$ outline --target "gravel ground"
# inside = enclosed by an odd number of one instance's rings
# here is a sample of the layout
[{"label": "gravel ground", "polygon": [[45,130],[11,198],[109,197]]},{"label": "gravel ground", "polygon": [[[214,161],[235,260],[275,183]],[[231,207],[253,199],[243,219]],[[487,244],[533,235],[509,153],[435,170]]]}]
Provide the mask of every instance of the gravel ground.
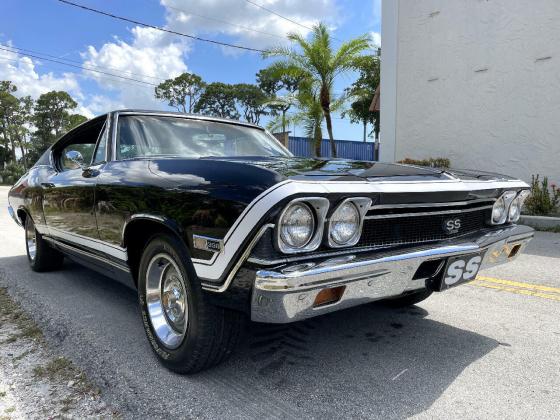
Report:
[{"label": "gravel ground", "polygon": [[[100,388],[102,399],[126,418],[311,418],[518,418],[551,419],[560,417],[560,372],[558,358],[560,349],[560,234],[539,233],[528,249],[516,262],[481,273],[481,280],[433,296],[419,305],[403,310],[389,309],[380,305],[366,305],[289,326],[271,326],[248,323],[245,337],[236,353],[228,362],[209,371],[191,376],[175,375],[160,366],[152,353],[142,330],[134,292],[109,279],[70,262],[61,271],[42,274],[32,273],[27,266],[22,230],[3,211],[0,215],[0,284],[34,316],[51,347],[85,372],[89,380]],[[0,208],[5,208],[7,189],[0,189]]]},{"label": "gravel ground", "polygon": [[65,357],[53,353],[45,343],[41,331],[36,325],[9,296],[4,288],[0,288],[0,419],[72,417],[76,418],[95,417],[106,418],[117,417],[118,413],[107,406],[101,399],[99,389],[90,383],[83,372]]}]

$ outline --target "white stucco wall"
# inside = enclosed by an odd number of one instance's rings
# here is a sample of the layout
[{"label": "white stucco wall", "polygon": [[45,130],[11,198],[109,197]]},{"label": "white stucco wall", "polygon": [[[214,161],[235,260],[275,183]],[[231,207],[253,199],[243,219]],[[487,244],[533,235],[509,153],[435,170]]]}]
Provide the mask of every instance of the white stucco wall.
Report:
[{"label": "white stucco wall", "polygon": [[[382,79],[391,70],[395,72],[394,89],[388,83],[382,84],[382,138],[384,142],[394,140],[394,156],[397,160],[404,158],[449,157],[454,167],[479,169],[515,175],[527,180],[535,173],[547,175],[555,182],[560,182],[560,0],[383,0],[383,56],[387,58]],[[394,44],[386,38],[392,31],[397,34]],[[390,124],[383,128],[384,117]],[[395,107],[383,110],[383,104]]]}]

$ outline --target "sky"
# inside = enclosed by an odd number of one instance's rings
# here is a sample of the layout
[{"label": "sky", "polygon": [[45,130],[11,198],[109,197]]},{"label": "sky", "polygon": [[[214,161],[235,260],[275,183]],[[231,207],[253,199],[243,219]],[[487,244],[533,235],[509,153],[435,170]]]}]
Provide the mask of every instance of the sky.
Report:
[{"label": "sky", "polygon": [[[242,83],[255,83],[255,74],[273,61],[256,53],[198,41],[100,15],[53,0],[3,0],[0,22],[0,80],[10,80],[18,87],[17,96],[31,95],[35,100],[40,94],[53,90],[67,90],[78,103],[77,112],[90,117],[121,108],[170,109],[165,103],[154,98],[154,85],[185,72],[195,72],[207,82]],[[380,45],[380,0],[71,0],[77,3],[141,22],[200,37],[258,49],[287,44],[286,34],[293,31],[308,36],[310,27],[321,20],[330,28],[335,48],[340,42],[367,33]],[[335,114],[333,122],[335,139],[362,140],[362,128]],[[355,73],[339,76],[334,87],[334,93],[339,94],[354,81]],[[133,80],[123,80],[101,73],[82,70],[80,66],[126,77]],[[25,49],[18,55],[1,49],[7,46]],[[294,135],[303,135],[302,128],[290,127]],[[72,67],[46,60],[44,58],[65,62],[79,67]]]}]

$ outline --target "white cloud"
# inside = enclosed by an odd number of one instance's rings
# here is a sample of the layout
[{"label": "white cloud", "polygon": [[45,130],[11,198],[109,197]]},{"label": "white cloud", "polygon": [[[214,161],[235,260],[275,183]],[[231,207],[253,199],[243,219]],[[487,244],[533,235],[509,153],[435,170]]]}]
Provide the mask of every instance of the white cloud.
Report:
[{"label": "white cloud", "polygon": [[[226,34],[234,37],[235,43],[259,49],[281,44],[286,42],[286,34],[290,32],[296,32],[306,35],[310,30],[282,18],[245,1],[239,0],[161,0],[161,4],[167,9],[167,16],[168,26],[175,30],[190,34]],[[327,22],[332,27],[336,22],[337,8],[335,0],[255,0],[254,2],[302,25],[309,27],[321,21]],[[228,49],[230,53],[236,50]],[[215,20],[203,18],[209,17]]]},{"label": "white cloud", "polygon": [[40,60],[33,61],[31,58],[22,56],[2,50],[0,53],[0,80],[10,80],[18,87],[17,96],[25,96],[29,95],[35,99],[42,94],[52,90],[65,90],[77,97],[82,95],[78,82],[74,74],[70,73],[64,73],[60,76],[56,76],[51,72],[39,74],[36,67],[40,66]]},{"label": "white cloud", "polygon": [[370,34],[372,41],[374,45],[380,47],[381,45],[381,34],[378,32],[372,31]]},{"label": "white cloud", "polygon": [[[176,76],[188,70],[182,56],[188,51],[188,44],[169,35],[151,28],[136,27],[132,29],[133,40],[129,43],[119,39],[105,44],[99,50],[90,45],[83,55],[85,67],[104,67],[103,71],[146,82],[157,85],[164,79]],[[86,77],[96,80],[101,88],[118,92],[118,98],[119,107],[146,107],[151,108],[162,105],[154,97],[154,86],[116,78],[95,72],[83,72]],[[116,103],[106,103],[107,109],[114,109]],[[100,106],[101,101],[97,101]]]}]

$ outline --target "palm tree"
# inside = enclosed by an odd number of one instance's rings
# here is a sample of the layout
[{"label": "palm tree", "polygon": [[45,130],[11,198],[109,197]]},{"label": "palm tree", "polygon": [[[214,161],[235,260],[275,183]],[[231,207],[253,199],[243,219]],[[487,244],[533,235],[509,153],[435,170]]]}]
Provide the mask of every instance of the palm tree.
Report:
[{"label": "palm tree", "polygon": [[[302,85],[297,95],[291,95],[290,98],[291,103],[296,105],[299,111],[289,116],[284,115],[278,115],[270,121],[267,128],[272,131],[276,131],[282,127],[285,132],[285,126],[293,124],[302,125],[306,137],[313,140],[315,157],[321,156],[322,130],[322,126],[324,118],[323,110],[318,93],[313,91],[307,86]],[[330,110],[334,112],[341,108],[346,98],[342,97],[331,102],[330,106]]]},{"label": "palm tree", "polygon": [[273,63],[270,68],[274,73],[291,75],[305,78],[313,87],[310,91],[318,91],[320,104],[325,119],[331,146],[332,156],[336,158],[336,148],[333,136],[331,114],[331,93],[335,78],[340,74],[355,68],[362,52],[370,47],[368,35],[364,35],[355,39],[345,42],[335,51],[331,43],[331,38],[326,26],[321,23],[314,26],[310,41],[306,40],[302,35],[295,33],[288,34],[288,39],[299,46],[300,51],[287,47],[278,47],[270,49],[263,54],[264,57],[284,57],[284,60]]}]

